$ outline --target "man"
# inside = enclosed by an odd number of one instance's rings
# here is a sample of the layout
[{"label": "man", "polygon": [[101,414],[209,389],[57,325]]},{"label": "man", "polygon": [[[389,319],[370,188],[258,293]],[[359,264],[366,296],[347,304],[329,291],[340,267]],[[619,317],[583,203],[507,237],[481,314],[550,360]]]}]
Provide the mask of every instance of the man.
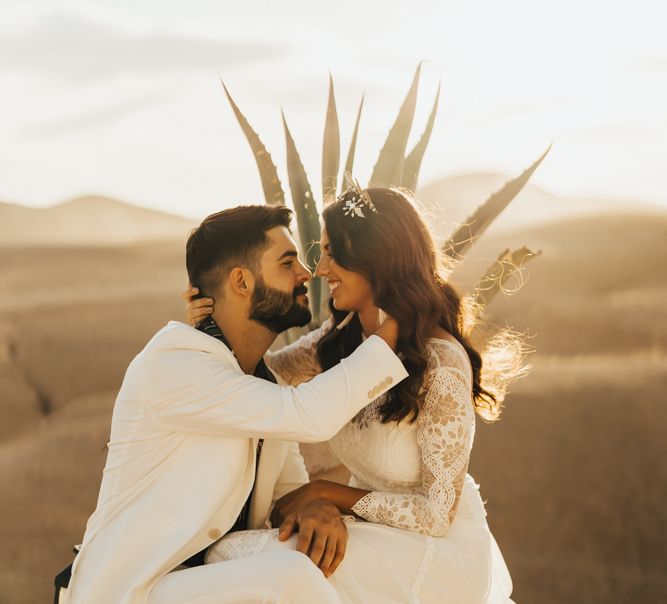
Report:
[{"label": "man", "polygon": [[[364,406],[408,375],[394,352],[398,326],[389,319],[340,365],[295,388],[276,385],[261,359],[279,331],[310,321],[305,285],[311,275],[298,259],[296,247],[288,229],[292,213],[282,206],[244,206],[211,215],[188,238],[186,262],[190,281],[217,302],[205,332],[174,321],[158,332],[129,366],[114,408],[108,456],[96,509],[88,522],[80,552],[74,563],[67,598],[71,604],[195,602],[336,602],[335,595],[322,574],[301,552],[269,552],[249,558],[169,572],[234,528],[256,528],[266,521],[272,501],[308,479],[295,446],[281,440],[315,442],[329,439]],[[321,518],[332,510],[323,503],[319,510],[303,512]],[[260,475],[252,502],[248,503],[257,471]],[[258,444],[265,437],[265,443],[257,470]],[[322,548],[316,537],[310,548]]]}]

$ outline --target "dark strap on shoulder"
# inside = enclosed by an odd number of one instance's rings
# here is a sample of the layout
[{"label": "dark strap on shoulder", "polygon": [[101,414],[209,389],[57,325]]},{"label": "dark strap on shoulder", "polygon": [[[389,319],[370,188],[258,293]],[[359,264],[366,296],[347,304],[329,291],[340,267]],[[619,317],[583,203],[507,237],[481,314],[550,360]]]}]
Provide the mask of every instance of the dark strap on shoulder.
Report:
[{"label": "dark strap on shoulder", "polygon": [[70,564],[56,575],[54,581],[55,587],[54,600],[54,604],[59,604],[60,592],[61,588],[67,588],[69,584],[71,577],[72,568],[72,564]]}]

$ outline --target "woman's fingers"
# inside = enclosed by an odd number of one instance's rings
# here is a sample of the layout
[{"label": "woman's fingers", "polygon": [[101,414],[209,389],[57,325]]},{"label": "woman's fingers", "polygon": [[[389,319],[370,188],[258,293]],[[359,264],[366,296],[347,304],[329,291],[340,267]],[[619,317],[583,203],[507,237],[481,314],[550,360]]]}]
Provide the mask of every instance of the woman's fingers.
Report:
[{"label": "woman's fingers", "polygon": [[192,295],[196,295],[200,291],[196,288],[187,288],[182,294],[183,298],[187,301],[186,308],[186,319],[187,323],[194,327],[213,312],[214,308],[214,300],[211,298],[200,298],[192,299]]},{"label": "woman's fingers", "polygon": [[195,287],[193,287],[189,285],[189,286],[185,288],[181,294],[182,298],[187,302],[191,300],[193,296],[197,295],[199,293],[199,289]]},{"label": "woman's fingers", "polygon": [[193,310],[192,315],[193,320],[198,322],[213,312],[213,307],[205,307]]},{"label": "woman's fingers", "polygon": [[187,313],[187,323],[194,327],[197,327],[199,323],[203,321],[207,316],[210,316],[212,312],[212,308],[210,311],[202,311],[194,313]]},{"label": "woman's fingers", "polygon": [[214,302],[213,298],[198,298],[188,302],[188,307],[192,309],[198,309],[209,306],[213,306]]},{"label": "woman's fingers", "polygon": [[199,300],[196,300],[188,304],[189,309],[193,315],[201,315],[210,314],[210,312],[213,312],[213,305],[212,301],[208,302],[203,302]]},{"label": "woman's fingers", "polygon": [[188,308],[186,315],[187,321],[190,325],[195,326],[205,318],[212,313],[212,307],[210,310],[202,309],[194,309]]}]

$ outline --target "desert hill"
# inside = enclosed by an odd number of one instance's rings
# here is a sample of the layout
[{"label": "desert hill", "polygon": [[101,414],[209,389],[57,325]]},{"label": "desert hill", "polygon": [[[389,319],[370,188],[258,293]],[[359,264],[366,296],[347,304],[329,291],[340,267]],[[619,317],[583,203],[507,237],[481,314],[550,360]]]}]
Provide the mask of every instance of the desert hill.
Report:
[{"label": "desert hill", "polygon": [[0,202],[0,246],[37,246],[60,245],[76,246],[85,245],[115,245],[160,239],[184,238],[188,230],[194,226],[194,221],[178,216],[135,206],[116,200],[104,197],[88,196],[74,199],[46,208],[34,208]]},{"label": "desert hill", "polygon": [[[630,208],[639,213],[650,214],[667,214],[667,209],[655,205],[624,200],[615,200],[557,196],[529,182],[492,226],[493,232],[498,232],[542,224],[564,219],[588,215],[625,213]],[[456,225],[461,224],[493,193],[499,190],[510,179],[506,175],[495,173],[468,173],[448,177],[429,183],[417,190],[418,199],[425,205],[432,227],[439,232],[448,232]]]},{"label": "desert hill", "polygon": [[[489,320],[531,331],[534,371],[513,387],[501,422],[488,426],[479,421],[471,469],[488,503],[489,520],[513,575],[516,601],[552,603],[581,600],[584,585],[587,602],[657,601],[665,586],[661,563],[667,556],[661,536],[667,528],[667,516],[661,504],[667,495],[657,464],[667,453],[664,435],[667,379],[667,294],[663,266],[667,251],[667,216],[662,212],[637,211],[576,215],[498,230],[493,227],[476,244],[452,277],[462,290],[470,286],[504,247],[527,245],[544,253],[528,265],[527,282],[515,296],[497,298],[489,309]],[[97,495],[113,400],[127,365],[154,332],[171,319],[184,317],[180,292],[185,283],[184,234],[169,240],[109,245],[92,244],[0,247],[0,412],[6,420],[0,435],[0,488],[5,495],[0,506],[0,535],[5,546],[0,554],[0,601],[24,602],[47,601],[52,575],[69,561],[71,544],[78,542]],[[487,182],[482,199],[498,187]]]},{"label": "desert hill", "polygon": [[[508,323],[520,331],[527,330],[536,335],[534,344],[541,353],[567,354],[620,351],[629,346],[633,349],[667,348],[667,283],[665,279],[664,261],[667,250],[667,213],[647,214],[626,213],[596,216],[584,216],[483,237],[475,244],[453,276],[462,291],[468,291],[505,247],[517,248],[524,244],[534,251],[542,251],[542,255],[528,263],[523,273],[524,285],[509,296],[498,296],[489,309],[489,320],[501,324]],[[516,280],[507,285],[511,291],[520,283]]]},{"label": "desert hill", "polygon": [[[83,196],[44,208],[36,208],[10,203],[0,202],[0,247],[119,245],[169,239],[183,240],[197,222],[184,217],[133,205],[103,196]],[[534,185],[528,183],[493,226],[493,231],[498,232],[542,224],[566,218],[585,215],[626,213],[630,206],[640,214],[667,214],[667,210],[654,205],[617,200],[570,198],[556,196]],[[455,225],[463,223],[470,214],[494,192],[501,188],[510,177],[497,173],[470,173],[443,178],[419,188],[418,197],[423,204],[432,227],[438,233],[449,233]]]}]

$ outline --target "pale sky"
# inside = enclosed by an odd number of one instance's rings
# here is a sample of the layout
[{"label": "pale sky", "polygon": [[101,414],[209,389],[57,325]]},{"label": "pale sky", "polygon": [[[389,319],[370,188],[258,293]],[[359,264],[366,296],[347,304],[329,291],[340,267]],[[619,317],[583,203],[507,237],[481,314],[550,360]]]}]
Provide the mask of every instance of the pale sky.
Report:
[{"label": "pale sky", "polygon": [[223,94],[218,77],[222,78],[275,159],[284,187],[288,191],[280,110],[282,105],[315,192],[319,193],[322,134],[329,70],[335,79],[343,148],[346,152],[360,95],[367,95],[361,124],[356,177],[366,182],[419,61],[425,60],[415,131],[420,136],[439,79],[442,84],[440,108],[420,183],[463,172],[494,171],[516,176],[554,140],[553,150],[533,178],[533,183],[559,195],[615,198],[667,204],[667,4],[661,0],[527,0],[355,1],[317,2],[298,0],[234,3],[217,0],[92,0],[64,2],[49,0],[0,0],[0,200],[36,206],[49,205],[80,194],[98,194],[197,218],[237,203],[261,202],[261,187],[252,154]]}]

